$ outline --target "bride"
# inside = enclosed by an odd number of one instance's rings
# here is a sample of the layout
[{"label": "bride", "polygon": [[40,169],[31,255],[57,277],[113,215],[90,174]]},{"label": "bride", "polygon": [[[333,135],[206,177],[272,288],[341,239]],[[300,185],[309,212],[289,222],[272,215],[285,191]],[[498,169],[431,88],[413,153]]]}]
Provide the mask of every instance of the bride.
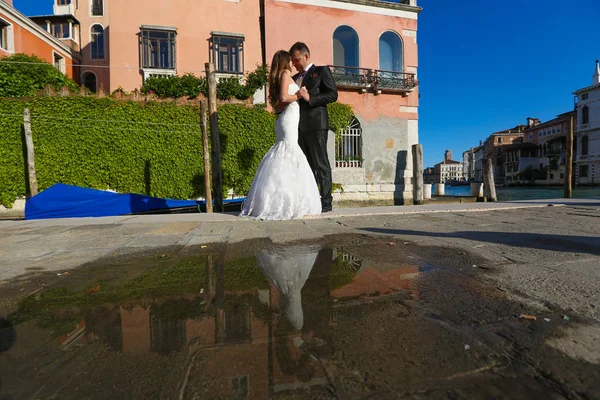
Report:
[{"label": "bride", "polygon": [[276,142],[263,158],[254,177],[250,190],[244,204],[241,216],[248,216],[264,220],[283,220],[296,219],[306,215],[320,214],[322,206],[318,189],[314,175],[303,152],[298,143],[298,130],[300,111],[297,101],[299,88],[292,78],[292,66],[291,55],[286,51],[281,50],[274,54],[269,76],[269,99],[272,106],[276,109],[287,106],[278,119],[275,126]]}]

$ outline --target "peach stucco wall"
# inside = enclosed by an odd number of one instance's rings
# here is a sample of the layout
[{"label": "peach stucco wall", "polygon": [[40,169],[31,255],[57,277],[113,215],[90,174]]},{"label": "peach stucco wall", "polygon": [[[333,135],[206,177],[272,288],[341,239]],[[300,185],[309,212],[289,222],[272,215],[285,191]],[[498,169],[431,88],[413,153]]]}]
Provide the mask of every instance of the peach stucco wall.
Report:
[{"label": "peach stucco wall", "polygon": [[110,22],[107,28],[110,36],[109,45],[111,72],[110,86],[111,90],[121,86],[129,91],[142,85],[142,77],[140,72],[138,35],[142,24],[177,27],[176,50],[176,66],[178,75],[189,72],[200,74],[204,69],[205,62],[209,61],[209,40],[211,31],[221,31],[245,34],[244,51],[244,70],[254,70],[256,65],[261,62],[261,51],[259,21],[259,1],[244,1],[236,2],[220,0],[210,7],[206,3],[195,0],[167,0],[153,3],[149,7],[146,0],[129,0],[110,2]]},{"label": "peach stucco wall", "polygon": [[[75,15],[80,23],[81,57],[82,59],[81,77],[90,72],[96,75],[97,83],[97,88],[101,87],[105,90],[110,90],[110,69],[105,67],[109,65],[109,28],[109,20],[110,10],[112,3],[107,0],[103,1],[104,11],[102,16],[91,16],[91,4],[92,0],[78,0],[75,4]],[[105,59],[101,60],[91,58],[91,27],[98,24],[104,28],[106,33],[105,38]]]},{"label": "peach stucco wall", "polygon": [[[54,58],[53,51],[60,55],[65,59],[65,72],[70,78],[74,78],[74,69],[72,66],[73,62],[71,57],[68,52],[58,47],[47,43],[53,39],[44,40],[37,35],[31,32],[29,27],[23,27],[17,19],[0,12],[0,18],[12,24],[13,28],[14,46],[14,53],[22,53],[30,55],[35,55],[44,60],[52,64],[54,63]],[[7,52],[1,51],[0,57],[9,56]]]},{"label": "peach stucco wall", "polygon": [[[404,48],[404,71],[409,72],[416,70],[418,66],[418,56],[416,36],[404,36],[404,30],[417,32],[417,21],[413,19],[306,5],[270,0],[266,1],[266,38],[267,60],[279,49],[288,50],[295,41],[304,41],[310,49],[312,61],[318,65],[333,64],[333,33],[338,26],[347,25],[353,28],[359,36],[359,64],[361,68],[379,69],[379,36],[386,31],[394,31],[402,37]],[[416,109],[409,112],[401,111],[400,107],[418,107],[418,102],[418,86],[407,98],[396,94],[383,94],[376,96],[372,93],[361,94],[356,91],[339,91],[339,101],[353,106],[355,110],[363,119],[370,120],[383,116],[411,119],[417,119]],[[289,21],[299,25],[295,27],[281,21]]]}]

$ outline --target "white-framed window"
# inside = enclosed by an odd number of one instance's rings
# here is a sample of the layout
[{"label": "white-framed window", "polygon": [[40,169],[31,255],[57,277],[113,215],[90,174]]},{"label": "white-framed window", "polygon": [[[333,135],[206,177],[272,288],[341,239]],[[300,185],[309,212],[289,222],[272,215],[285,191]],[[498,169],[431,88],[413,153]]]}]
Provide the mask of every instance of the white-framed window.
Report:
[{"label": "white-framed window", "polygon": [[91,11],[90,9],[91,16],[103,16],[104,14],[103,0],[92,0],[91,3]]},{"label": "white-framed window", "polygon": [[90,47],[91,55],[90,53],[91,59],[105,59],[105,31],[103,27],[99,24],[94,24],[90,29],[91,38]]},{"label": "white-framed window", "polygon": [[67,22],[56,22],[58,23],[53,23],[51,26],[51,34],[55,37],[59,39],[67,39],[71,37],[70,26],[71,25]]},{"label": "white-framed window", "polygon": [[581,96],[581,100],[587,100],[588,98],[588,94],[586,93],[587,94],[582,94]]},{"label": "white-framed window", "polygon": [[342,130],[339,137],[336,141],[335,164],[336,168],[358,168],[362,167],[363,158],[362,157],[362,130],[360,122],[355,117],[348,127]]},{"label": "white-framed window", "polygon": [[215,67],[215,71],[220,73],[243,74],[244,70],[244,35],[235,33],[220,32],[212,31],[210,43],[212,50],[212,57]]},{"label": "white-framed window", "polygon": [[66,73],[66,69],[65,58],[61,55],[55,52],[53,52],[53,64],[56,69],[63,73]]},{"label": "white-framed window", "polygon": [[155,26],[142,26],[140,29],[140,51],[141,65],[142,69],[172,70],[176,70],[176,28]]},{"label": "white-framed window", "polygon": [[0,19],[0,48],[10,53],[14,53],[14,44],[13,29],[13,25],[6,21]]}]

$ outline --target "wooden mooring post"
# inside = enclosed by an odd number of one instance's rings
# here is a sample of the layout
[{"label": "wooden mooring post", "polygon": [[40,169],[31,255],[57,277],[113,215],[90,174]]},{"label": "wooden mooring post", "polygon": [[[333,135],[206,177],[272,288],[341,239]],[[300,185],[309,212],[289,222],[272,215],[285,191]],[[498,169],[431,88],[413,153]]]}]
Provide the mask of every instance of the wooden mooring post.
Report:
[{"label": "wooden mooring post", "polygon": [[491,158],[487,158],[484,162],[484,188],[487,200],[488,201],[493,202],[497,201],[494,178],[493,170],[493,166]]},{"label": "wooden mooring post", "polygon": [[566,136],[566,152],[565,161],[564,184],[564,198],[572,198],[572,193],[573,161],[573,153],[574,131],[574,119],[575,118],[571,117],[569,123]]},{"label": "wooden mooring post", "polygon": [[412,145],[413,171],[413,203],[416,205],[420,205],[424,203],[423,188],[423,150],[421,144]]},{"label": "wooden mooring post", "polygon": [[223,212],[223,178],[221,162],[219,129],[218,126],[217,101],[217,85],[214,67],[214,63],[205,63],[206,77],[207,81],[208,103],[211,135],[212,155],[212,173],[214,205],[215,212]]},{"label": "wooden mooring post", "polygon": [[206,100],[201,100],[200,106],[201,110],[201,127],[203,143],[204,174],[205,191],[206,209],[206,213],[212,213],[213,209],[211,189],[211,182],[210,178],[211,174],[211,170],[210,157],[208,145],[207,122],[207,107]]},{"label": "wooden mooring post", "polygon": [[37,181],[35,168],[34,155],[34,145],[32,135],[30,110],[26,108],[23,112],[24,124],[24,129],[26,152],[26,159],[28,175],[28,180],[29,196],[35,196],[38,192]]}]

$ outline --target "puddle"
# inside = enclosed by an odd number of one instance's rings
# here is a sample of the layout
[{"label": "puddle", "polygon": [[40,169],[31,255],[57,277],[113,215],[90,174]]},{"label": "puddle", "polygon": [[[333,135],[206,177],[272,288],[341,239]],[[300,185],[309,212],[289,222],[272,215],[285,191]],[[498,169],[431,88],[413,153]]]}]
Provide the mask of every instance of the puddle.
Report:
[{"label": "puddle", "polygon": [[[0,320],[0,399],[103,399],[108,398],[153,399],[430,398],[563,398],[598,395],[599,366],[573,359],[544,342],[568,322],[559,318],[529,322],[514,317],[530,311],[506,299],[502,292],[479,282],[467,266],[484,263],[448,249],[424,248],[406,243],[395,247],[379,237],[355,236],[330,238],[327,242],[278,246],[262,243],[244,243],[234,248],[207,247],[181,254],[157,252],[147,257],[119,259],[58,274],[39,274],[8,286],[19,300],[9,304],[6,319]],[[33,294],[16,296],[25,287]]]}]

